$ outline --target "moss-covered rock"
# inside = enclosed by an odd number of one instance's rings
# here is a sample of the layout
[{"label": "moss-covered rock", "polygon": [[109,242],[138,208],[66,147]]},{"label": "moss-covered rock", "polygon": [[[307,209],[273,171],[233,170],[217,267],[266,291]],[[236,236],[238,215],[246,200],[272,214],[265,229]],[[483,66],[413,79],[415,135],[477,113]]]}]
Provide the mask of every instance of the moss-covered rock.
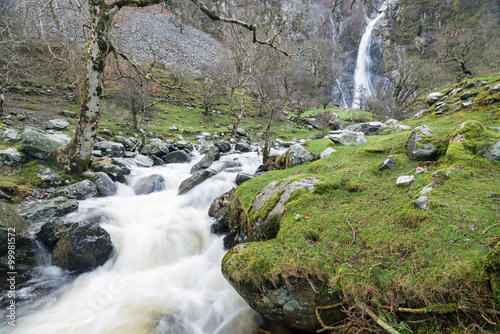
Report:
[{"label": "moss-covered rock", "polygon": [[[293,330],[314,332],[322,328],[315,313],[317,307],[333,305],[340,303],[340,297],[336,294],[329,293],[327,284],[316,279],[310,279],[302,277],[289,277],[285,280],[274,282],[266,281],[257,288],[251,281],[234,281],[231,275],[233,261],[245,249],[247,245],[237,245],[227,253],[222,262],[222,271],[224,276],[249,305],[255,310],[260,313],[269,321]],[[327,309],[321,311],[321,319],[326,323],[330,324],[343,320],[346,316],[340,306]]]},{"label": "moss-covered rock", "polygon": [[435,132],[431,127],[424,125],[418,127],[413,130],[407,142],[407,155],[411,160],[424,161],[430,161],[437,160],[443,152],[443,144],[442,140]]}]

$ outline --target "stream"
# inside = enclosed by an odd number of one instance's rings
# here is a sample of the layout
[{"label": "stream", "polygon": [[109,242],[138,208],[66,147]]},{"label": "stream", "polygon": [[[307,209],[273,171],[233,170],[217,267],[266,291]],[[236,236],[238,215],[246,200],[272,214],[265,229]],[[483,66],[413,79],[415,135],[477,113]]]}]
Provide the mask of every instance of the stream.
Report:
[{"label": "stream", "polygon": [[[7,320],[0,323],[0,332],[12,334],[51,334],[55,333],[82,334],[139,334],[143,333],[174,334],[187,334],[210,333],[214,334],[255,333],[260,319],[221,275],[220,262],[225,253],[222,244],[222,237],[211,234],[210,226],[213,221],[208,215],[208,208],[214,199],[235,186],[234,181],[238,171],[253,174],[259,165],[261,157],[254,153],[222,155],[220,161],[241,166],[227,168],[184,195],[178,196],[178,188],[181,182],[190,176],[189,170],[202,157],[198,156],[190,164],[171,164],[159,167],[133,169],[127,179],[127,185],[118,183],[118,191],[115,196],[103,198],[92,198],[80,202],[79,210],[64,217],[65,221],[98,220],[111,237],[115,250],[109,260],[102,266],[76,277],[50,264],[50,257],[47,253],[29,283],[16,292],[21,299],[17,306],[15,327],[7,325]],[[159,174],[165,179],[165,189],[151,194],[137,196],[132,189],[133,183],[152,174]]]}]

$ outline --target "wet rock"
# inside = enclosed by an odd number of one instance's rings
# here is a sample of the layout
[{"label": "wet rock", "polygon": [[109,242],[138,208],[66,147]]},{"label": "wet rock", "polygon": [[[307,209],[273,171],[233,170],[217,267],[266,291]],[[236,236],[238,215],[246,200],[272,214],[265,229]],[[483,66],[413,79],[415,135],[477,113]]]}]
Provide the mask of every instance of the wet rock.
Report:
[{"label": "wet rock", "polygon": [[27,127],[21,132],[22,144],[22,150],[29,155],[35,158],[40,159],[44,159],[52,151],[64,146],[69,143],[71,139],[69,136],[62,134],[50,134],[46,132],[29,127]]},{"label": "wet rock", "polygon": [[387,170],[387,169],[390,170],[394,169],[396,162],[393,156],[389,156],[382,164],[379,168],[380,171]]},{"label": "wet rock", "polygon": [[11,166],[15,167],[18,166],[23,163],[25,159],[23,155],[15,148],[11,148],[4,150],[0,150],[0,166]]},{"label": "wet rock", "polygon": [[60,186],[66,183],[64,178],[63,178],[62,174],[50,168],[43,165],[38,165],[38,171],[34,173],[38,178],[42,180],[47,186]]},{"label": "wet rock", "polygon": [[185,140],[182,140],[178,142],[173,145],[179,150],[182,150],[189,153],[190,151],[191,153],[194,149],[194,148],[193,144]]},{"label": "wet rock", "polygon": [[110,178],[110,176],[103,172],[99,172],[95,173],[97,177],[94,181],[94,182],[96,186],[97,192],[100,197],[106,197],[115,195],[117,191],[117,186],[114,181]]},{"label": "wet rock", "polygon": [[260,164],[255,173],[256,176],[260,175],[268,171],[269,171],[269,166],[266,164]]},{"label": "wet rock", "polygon": [[67,121],[63,119],[54,119],[46,122],[45,127],[45,129],[50,130],[54,130],[59,131],[67,129],[70,125],[71,124]]},{"label": "wet rock", "polygon": [[214,176],[218,173],[210,169],[204,169],[195,173],[190,177],[182,182],[180,186],[178,191],[179,195],[181,195],[189,191],[209,178]]},{"label": "wet rock", "polygon": [[161,191],[165,189],[165,181],[162,176],[157,174],[153,174],[143,178],[137,181],[133,184],[132,188],[137,195],[141,195],[148,194],[155,192]]},{"label": "wet rock", "polygon": [[436,146],[432,143],[434,139],[432,129],[428,126],[424,125],[418,127],[413,130],[407,142],[407,155],[411,160],[424,161],[433,160],[437,159],[439,155]]},{"label": "wet rock", "polygon": [[235,150],[245,153],[246,152],[250,152],[252,151],[251,147],[248,143],[242,142],[238,142],[240,143],[236,143],[235,148]]},{"label": "wet rock", "polygon": [[63,216],[67,214],[78,210],[78,201],[74,199],[70,200],[66,198],[62,197],[56,197],[49,200],[43,202],[39,204],[33,206],[20,212],[20,215],[29,222],[34,223],[46,219]]},{"label": "wet rock", "polygon": [[247,137],[247,134],[245,130],[239,127],[238,126],[236,133],[239,136],[243,137]]},{"label": "wet rock", "polygon": [[[234,282],[230,275],[232,263],[245,249],[246,245],[239,244],[234,247],[226,255],[222,261],[222,272],[224,276],[248,304],[256,311],[263,315],[265,319],[294,331],[313,333],[322,328],[316,316],[315,311],[318,306],[324,306],[337,304],[341,301],[337,294],[328,292],[327,285],[322,282],[315,280],[309,280],[299,277],[288,277],[286,282],[280,281],[276,283],[264,282],[258,287],[253,286],[251,282]],[[338,307],[321,311],[321,317],[324,322],[329,324],[338,322],[346,318],[340,306]],[[312,284],[315,288],[311,288]]]},{"label": "wet rock", "polygon": [[286,166],[288,167],[292,167],[303,164],[303,163],[307,162],[311,162],[313,159],[312,154],[300,144],[296,144],[292,146],[291,146],[288,152],[289,162],[290,166]]},{"label": "wet rock", "polygon": [[231,151],[231,146],[229,142],[227,141],[219,141],[215,143],[216,147],[218,148],[221,153],[226,153]]},{"label": "wet rock", "polygon": [[83,272],[91,270],[104,264],[108,259],[113,250],[113,246],[108,232],[95,223],[87,222],[80,222],[73,225],[57,243],[53,251],[52,264],[71,271]]},{"label": "wet rock", "polygon": [[84,180],[77,183],[64,187],[60,189],[55,192],[54,196],[59,197],[66,197],[64,198],[83,200],[91,197],[95,197],[97,194],[97,187],[92,181],[88,180]]},{"label": "wet rock", "polygon": [[208,215],[216,220],[211,226],[212,233],[217,234],[225,234],[230,232],[230,223],[232,219],[230,211],[231,207],[231,203],[234,198],[234,193],[237,188],[233,188],[233,189],[216,198],[211,204],[209,210]]},{"label": "wet rock", "polygon": [[123,183],[125,182],[125,178],[124,176],[125,174],[124,169],[118,166],[106,163],[98,162],[92,166],[92,170],[95,172],[103,172],[107,174],[112,180],[116,182],[117,181]]},{"label": "wet rock", "polygon": [[65,224],[59,219],[54,219],[44,224],[43,224],[40,230],[36,235],[37,240],[43,243],[46,248],[50,251],[52,251],[58,242],[71,227],[73,225]]},{"label": "wet rock", "polygon": [[175,163],[186,163],[190,162],[191,158],[190,155],[183,150],[178,150],[180,151],[175,151],[167,154],[161,157],[163,158],[161,158],[166,164]]},{"label": "wet rock", "polygon": [[500,160],[500,142],[497,142],[488,149],[484,156],[486,159],[491,160]]},{"label": "wet rock", "polygon": [[367,143],[364,133],[360,132],[355,132],[348,130],[342,130],[338,131],[330,132],[330,135],[327,137],[335,143],[338,143],[344,145],[348,145],[352,143],[353,143],[357,146],[359,146]]},{"label": "wet rock", "polygon": [[[154,163],[153,159],[146,156],[145,155],[137,154],[132,157],[126,158],[113,158],[112,160],[112,164],[121,167],[124,171],[136,167],[143,167],[147,168],[151,167],[155,164]],[[126,176],[130,173],[125,173]]]},{"label": "wet rock", "polygon": [[142,148],[141,154],[149,156],[155,156],[160,157],[166,154],[170,153],[170,146],[158,139],[154,140],[152,140]]},{"label": "wet rock", "polygon": [[210,145],[206,148],[206,152],[204,157],[197,163],[192,167],[191,172],[192,173],[194,173],[203,169],[210,167],[212,163],[220,158],[220,152],[218,148],[214,145]]},{"label": "wet rock", "polygon": [[132,149],[135,145],[137,142],[137,140],[135,140],[135,142],[122,136],[115,136],[112,138],[113,142],[115,142],[123,145],[125,149]]},{"label": "wet rock", "polygon": [[105,141],[101,141],[103,142],[97,142],[95,145],[95,149],[99,150],[104,154],[110,157],[116,157],[120,158],[124,156],[125,151],[125,147],[121,144],[120,143]]},{"label": "wet rock", "polygon": [[172,314],[163,315],[156,320],[155,334],[187,334],[191,333],[195,331],[194,329],[187,330],[187,325],[182,322],[178,317]]},{"label": "wet rock", "polygon": [[443,94],[439,92],[436,92],[429,94],[425,100],[426,103],[430,106],[434,104],[443,98],[444,94]]},{"label": "wet rock", "polygon": [[238,173],[236,177],[236,178],[235,182],[238,186],[247,181],[254,178],[254,176],[246,173]]}]

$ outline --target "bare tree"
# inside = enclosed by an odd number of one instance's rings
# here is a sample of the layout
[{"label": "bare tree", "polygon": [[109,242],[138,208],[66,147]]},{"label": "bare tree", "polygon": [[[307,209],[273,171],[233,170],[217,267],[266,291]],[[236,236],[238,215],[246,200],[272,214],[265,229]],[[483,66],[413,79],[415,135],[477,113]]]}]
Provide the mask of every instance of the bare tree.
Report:
[{"label": "bare tree", "polygon": [[[52,159],[59,164],[68,168],[73,172],[78,172],[86,169],[90,162],[92,149],[94,145],[99,124],[103,92],[104,84],[104,73],[107,56],[112,52],[116,52],[125,59],[129,59],[122,53],[113,47],[110,37],[111,25],[113,18],[120,9],[127,6],[132,7],[144,7],[162,3],[162,0],[94,0],[89,2],[90,34],[86,49],[86,75],[84,81],[84,92],[82,98],[80,117],[74,136],[69,144],[52,154]],[[259,39],[257,35],[257,27],[242,20],[231,18],[227,15],[221,13],[218,2],[210,9],[202,0],[190,0],[194,5],[211,20],[238,25],[252,33],[252,39],[254,43],[268,46],[281,53],[288,54],[277,45],[277,34],[266,39]]]}]

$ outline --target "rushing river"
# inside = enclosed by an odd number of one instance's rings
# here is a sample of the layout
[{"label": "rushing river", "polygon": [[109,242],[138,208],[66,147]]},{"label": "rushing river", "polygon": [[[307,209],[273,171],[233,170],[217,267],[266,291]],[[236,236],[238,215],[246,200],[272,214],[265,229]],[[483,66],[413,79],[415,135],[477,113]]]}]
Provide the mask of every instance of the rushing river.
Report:
[{"label": "rushing river", "polygon": [[[77,221],[100,218],[101,226],[108,231],[115,247],[113,255],[103,266],[74,278],[68,273],[48,263],[37,268],[38,276],[28,285],[17,292],[23,300],[16,311],[17,318],[15,327],[8,326],[6,321],[1,322],[0,333],[41,334],[63,333],[74,334],[136,334],[147,333],[176,334],[207,333],[234,334],[255,333],[258,322],[258,317],[224,279],[220,270],[220,263],[224,253],[221,237],[210,234],[211,218],[206,214],[213,199],[235,186],[234,181],[237,172],[254,173],[259,164],[259,157],[253,153],[222,156],[221,161],[233,162],[238,161],[242,167],[226,169],[182,196],[178,196],[178,188],[181,182],[190,176],[189,170],[198,159],[188,164],[174,164],[149,168],[134,168],[128,178],[127,185],[119,184],[117,196],[80,201],[78,212],[65,216],[65,221]],[[132,189],[133,183],[152,174],[160,174],[165,180],[165,190],[137,197]],[[40,292],[49,288],[50,293]]]}]

